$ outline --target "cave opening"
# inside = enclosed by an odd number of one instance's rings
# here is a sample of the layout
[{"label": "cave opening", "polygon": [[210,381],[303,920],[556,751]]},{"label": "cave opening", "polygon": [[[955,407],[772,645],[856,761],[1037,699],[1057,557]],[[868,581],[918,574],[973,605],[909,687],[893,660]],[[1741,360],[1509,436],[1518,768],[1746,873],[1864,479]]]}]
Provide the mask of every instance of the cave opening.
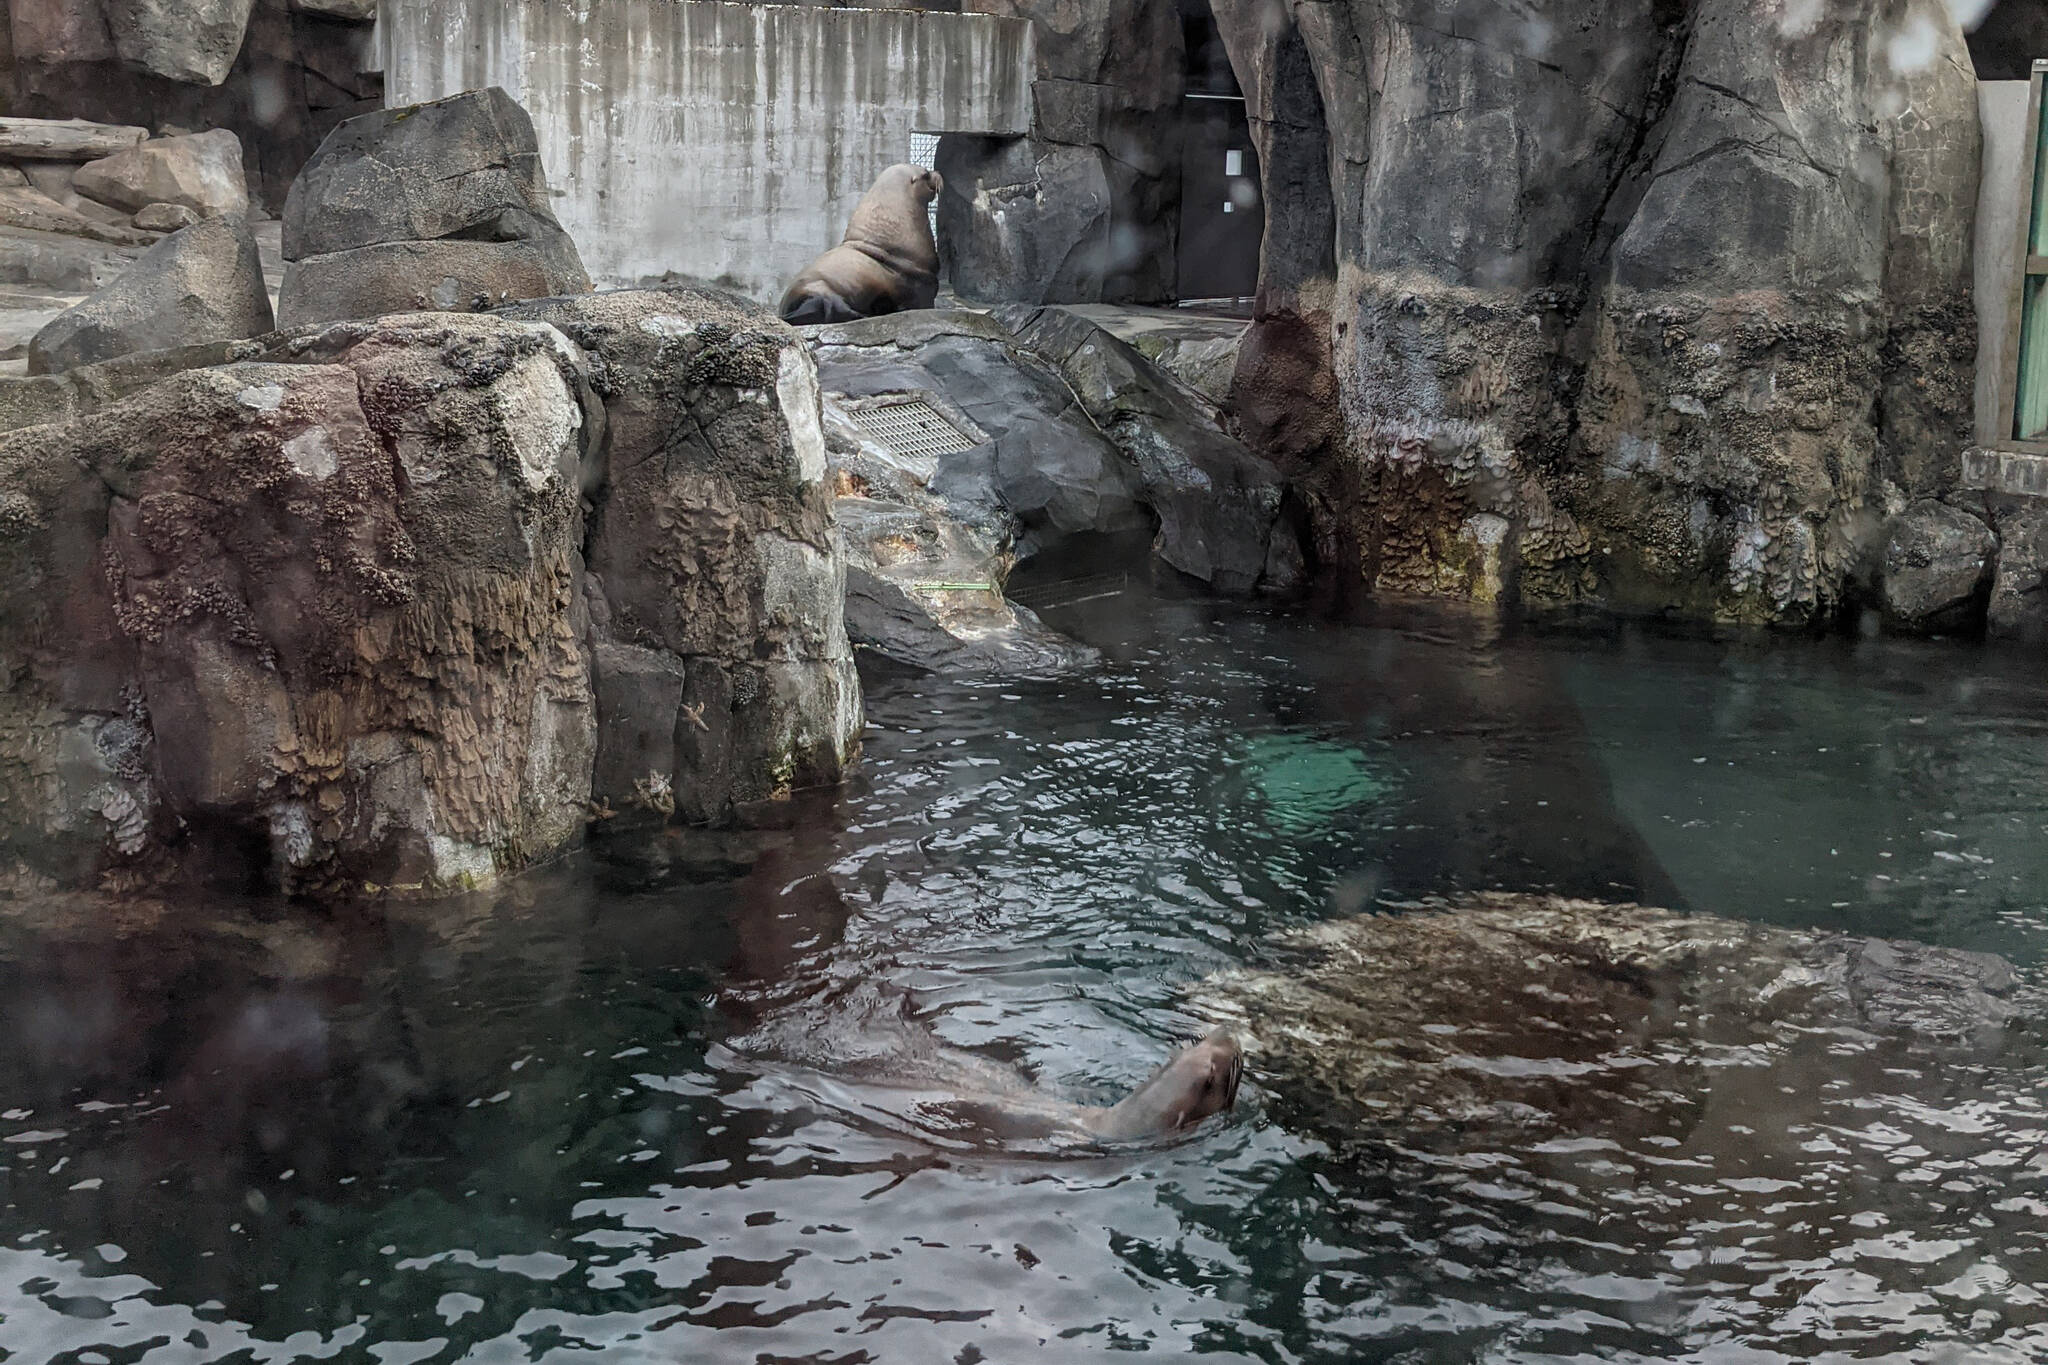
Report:
[{"label": "cave opening", "polygon": [[1186,65],[1182,115],[1182,170],[1176,293],[1181,306],[1247,307],[1257,288],[1265,221],[1263,187],[1244,94],[1240,87],[1210,0],[1179,0]]}]

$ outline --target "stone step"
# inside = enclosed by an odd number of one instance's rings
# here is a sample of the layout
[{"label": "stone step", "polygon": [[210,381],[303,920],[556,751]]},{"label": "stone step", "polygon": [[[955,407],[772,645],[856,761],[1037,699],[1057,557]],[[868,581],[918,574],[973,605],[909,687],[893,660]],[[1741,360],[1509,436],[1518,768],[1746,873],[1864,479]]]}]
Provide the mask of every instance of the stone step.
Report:
[{"label": "stone step", "polygon": [[133,148],[148,138],[147,128],[97,123],[83,120],[57,120],[22,118],[0,118],[0,161],[92,161]]},{"label": "stone step", "polygon": [[1963,451],[1961,484],[1963,488],[2026,497],[2048,497],[2048,455],[2011,451],[1971,448]]}]

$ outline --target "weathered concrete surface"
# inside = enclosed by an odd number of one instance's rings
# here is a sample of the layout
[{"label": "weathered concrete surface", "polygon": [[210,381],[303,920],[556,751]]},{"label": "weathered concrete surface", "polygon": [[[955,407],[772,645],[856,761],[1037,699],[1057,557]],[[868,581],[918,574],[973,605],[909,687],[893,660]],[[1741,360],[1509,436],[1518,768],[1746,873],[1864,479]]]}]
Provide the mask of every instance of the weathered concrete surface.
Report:
[{"label": "weathered concrete surface", "polygon": [[116,280],[55,319],[37,334],[27,353],[30,374],[48,374],[136,352],[256,337],[273,331],[274,321],[257,246],[244,219],[215,217],[166,237]]},{"label": "weathered concrete surface", "polygon": [[983,16],[882,10],[625,0],[580,9],[546,0],[391,0],[382,29],[392,104],[420,103],[471,89],[501,86],[532,114],[548,170],[561,193],[555,208],[598,282],[629,284],[674,275],[717,282],[770,302],[804,265],[837,242],[855,205],[884,168],[906,158],[912,131],[1027,132],[1032,124],[1030,26]]},{"label": "weathered concrete surface", "polygon": [[[1839,608],[1890,502],[1952,488],[1970,420],[1974,340],[1968,220],[1976,198],[1978,139],[1973,80],[1953,16],[1935,0],[1787,8],[1764,0],[1710,0],[1689,9],[1630,0],[1533,6],[1473,0],[1448,27],[1433,5],[1224,0],[1217,6],[1268,163],[1293,165],[1306,184],[1297,213],[1269,214],[1259,321],[1241,352],[1239,430],[1305,481],[1323,563],[1357,586],[1489,600],[1582,601],[1747,621],[1823,619]],[[1287,400],[1321,382],[1339,401],[1295,403]],[[1319,181],[1332,208],[1324,251]]]},{"label": "weathered concrete surface", "polygon": [[1974,229],[1973,289],[1978,321],[1978,355],[1975,397],[1975,436],[1980,445],[1994,446],[2011,436],[2001,429],[2000,401],[2008,363],[2007,334],[2012,322],[2012,294],[2018,273],[2023,206],[2028,193],[2026,118],[2030,97],[2030,82],[2023,80],[1986,81],[1977,84],[1983,139],[1983,163]]}]

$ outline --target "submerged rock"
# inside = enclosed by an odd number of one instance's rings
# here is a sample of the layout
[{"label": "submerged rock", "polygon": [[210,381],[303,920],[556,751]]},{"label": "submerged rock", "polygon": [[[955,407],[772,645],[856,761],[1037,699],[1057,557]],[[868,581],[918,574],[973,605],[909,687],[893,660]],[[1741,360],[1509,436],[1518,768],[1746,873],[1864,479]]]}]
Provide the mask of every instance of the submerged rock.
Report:
[{"label": "submerged rock", "polygon": [[1709,1085],[1708,1067],[1773,1067],[1802,1036],[1902,1034],[1937,1046],[1987,1040],[2020,1014],[2022,982],[2009,963],[1991,955],[1554,897],[1490,894],[1402,913],[1342,919],[1286,933],[1273,945],[1280,967],[1219,972],[1193,991],[1201,1013],[1242,1030],[1253,1068],[1286,1111],[1338,1141],[1454,1142],[1485,1150],[1487,1143],[1685,1134]]},{"label": "submerged rock", "polygon": [[112,283],[55,318],[36,335],[29,348],[28,367],[30,374],[53,373],[135,352],[249,338],[269,333],[274,323],[257,244],[242,218],[217,218],[199,222],[164,239]]}]

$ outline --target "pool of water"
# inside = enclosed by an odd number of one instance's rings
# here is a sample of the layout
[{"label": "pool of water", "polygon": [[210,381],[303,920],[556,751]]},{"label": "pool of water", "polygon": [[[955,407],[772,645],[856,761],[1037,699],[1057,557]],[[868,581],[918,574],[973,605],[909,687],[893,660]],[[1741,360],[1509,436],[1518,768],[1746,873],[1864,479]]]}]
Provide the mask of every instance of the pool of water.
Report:
[{"label": "pool of water", "polygon": [[1686,1132],[1642,1141],[1590,1113],[1580,1140],[1548,1153],[1454,1151],[1391,1134],[1346,1147],[1252,1078],[1236,1114],[1163,1148],[1080,1154],[1008,1149],[902,1122],[852,1020],[888,1011],[1081,1103],[1112,1101],[1202,1025],[1188,991],[1213,971],[1261,962],[1274,932],[1415,897],[1477,889],[1544,890],[1992,950],[2032,966],[2048,951],[2048,701],[2035,660],[1934,643],[1671,638],[1634,626],[1521,629],[1435,612],[1349,622],[1128,595],[1051,614],[1106,652],[1100,672],[1052,682],[872,681],[864,768],[844,793],[791,804],[785,830],[625,841],[489,896],[373,917],[219,901],[106,910],[53,897],[16,902],[0,925],[0,1358],[9,1361],[1060,1361],[1117,1349],[1259,1361],[2014,1361],[2048,1359],[2048,1062],[2027,1030],[1972,1048],[1830,1043],[1793,1059],[1762,1092],[1746,1069],[1693,1073]]}]

